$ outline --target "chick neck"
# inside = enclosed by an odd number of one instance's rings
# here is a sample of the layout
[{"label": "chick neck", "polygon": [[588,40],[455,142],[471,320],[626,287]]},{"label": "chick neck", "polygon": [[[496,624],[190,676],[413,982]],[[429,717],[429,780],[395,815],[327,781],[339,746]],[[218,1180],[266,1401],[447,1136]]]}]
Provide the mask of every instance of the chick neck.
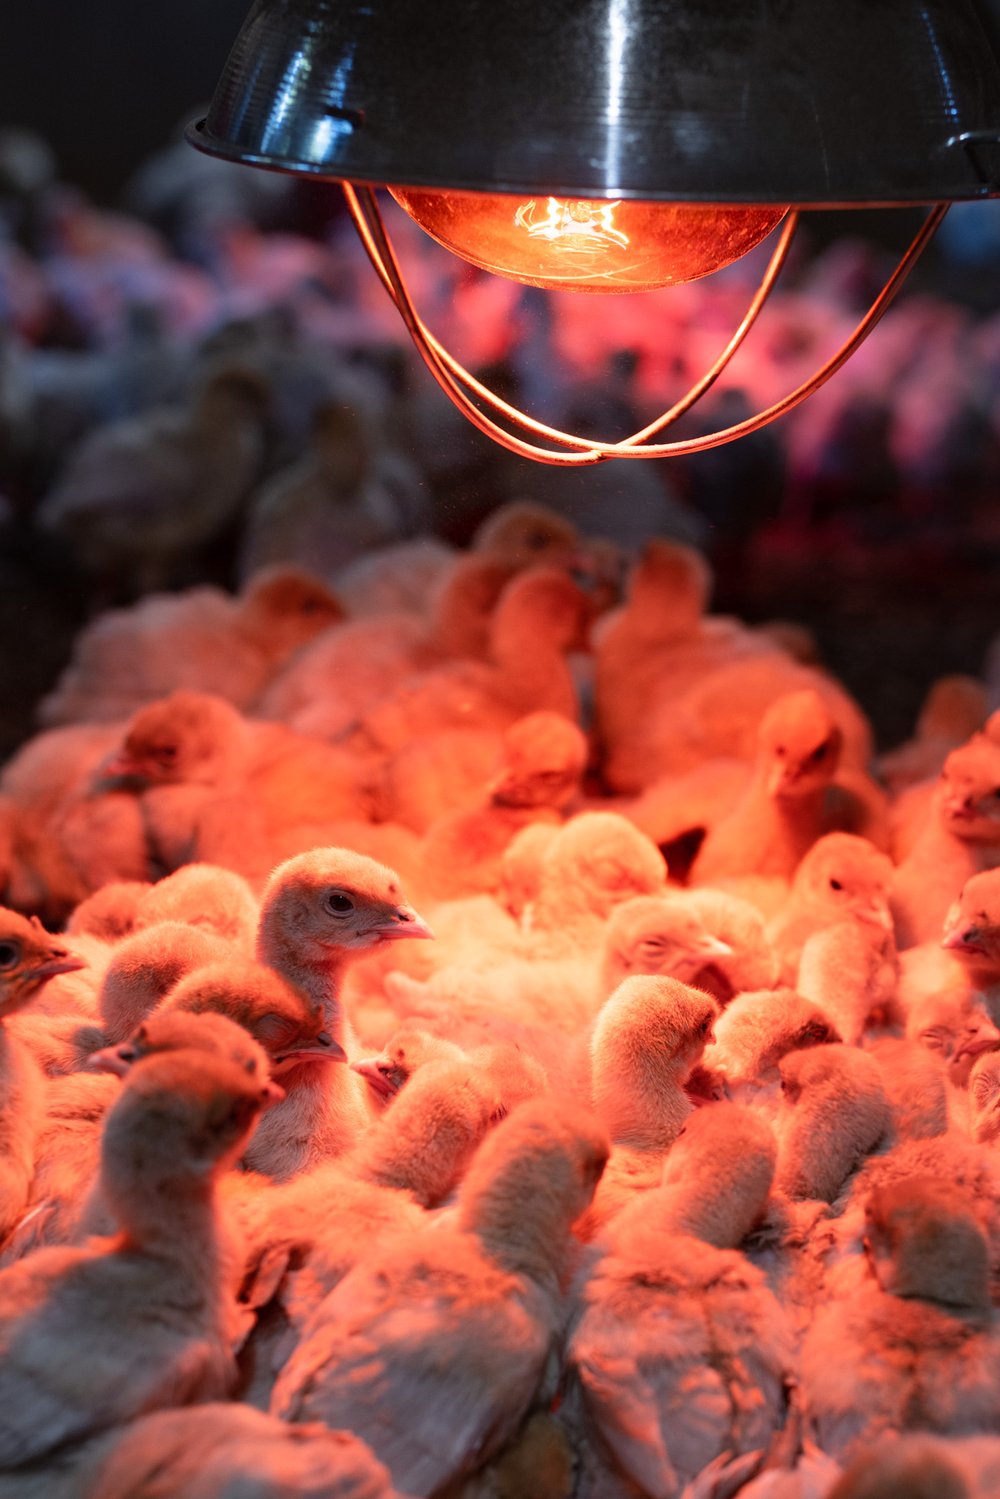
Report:
[{"label": "chick neck", "polygon": [[118,1226],[121,1249],[142,1252],[189,1267],[199,1282],[220,1270],[221,1237],[216,1194],[216,1171],[178,1170],[169,1176],[151,1173],[145,1168],[140,1151],[132,1161],[114,1160],[101,1164],[100,1191]]},{"label": "chick neck", "polygon": [[[256,955],[259,962],[273,970],[324,1015],[324,1029],[342,1046],[347,1029],[339,996],[343,975],[352,960],[361,954],[351,954],[344,948],[324,947],[322,962],[310,962],[302,956],[301,939],[286,930],[281,912],[277,905],[265,906],[261,913],[256,945]],[[300,1067],[290,1070],[289,1075],[306,1070]]]}]

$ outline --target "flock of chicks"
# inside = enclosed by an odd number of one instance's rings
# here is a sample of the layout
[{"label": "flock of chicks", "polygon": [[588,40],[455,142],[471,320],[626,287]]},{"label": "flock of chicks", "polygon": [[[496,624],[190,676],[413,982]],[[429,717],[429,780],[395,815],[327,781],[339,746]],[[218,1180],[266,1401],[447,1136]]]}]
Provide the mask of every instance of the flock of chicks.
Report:
[{"label": "flock of chicks", "polygon": [[375,553],[330,586],[288,567],[256,575],[237,599],[206,587],[103,615],[85,630],[32,738],[0,772],[0,1499],[293,1499],[475,1499],[745,1499],[993,1494],[1000,1482],[1000,1166],[1000,726],[974,679],[938,683],[914,739],[878,766],[864,715],[788,625],[755,630],[706,612],[710,575],[698,553],[662,540],[646,545],[617,602],[615,553],[536,506],[518,504],[493,515],[466,553],[431,557],[410,545]]}]

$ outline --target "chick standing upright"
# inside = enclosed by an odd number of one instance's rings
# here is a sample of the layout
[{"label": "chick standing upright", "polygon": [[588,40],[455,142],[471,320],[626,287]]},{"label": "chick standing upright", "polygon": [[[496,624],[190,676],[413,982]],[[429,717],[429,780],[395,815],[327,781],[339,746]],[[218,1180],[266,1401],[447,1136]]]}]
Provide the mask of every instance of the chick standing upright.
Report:
[{"label": "chick standing upright", "polygon": [[817,693],[808,689],[778,698],[761,720],[753,776],[738,805],[709,831],[692,867],[691,876],[695,883],[711,882],[722,876],[767,875],[791,878],[800,861],[822,832],[824,796],[832,784],[839,760],[842,734],[830,709]]},{"label": "chick standing upright", "polygon": [[159,1407],[223,1396],[236,1378],[231,1346],[237,1323],[235,1299],[243,1263],[220,1218],[214,1189],[220,1171],[240,1155],[264,1102],[261,1082],[219,1057],[182,1052],[149,1059],[136,1068],[108,1119],[102,1144],[101,1186],[120,1227],[116,1236],[74,1248],[42,1249],[0,1273],[0,1466],[8,1468],[40,1457],[58,1447]]},{"label": "chick standing upright", "polygon": [[[274,871],[263,891],[256,957],[310,1001],[343,1062],[355,1052],[354,1037],[344,1012],[340,991],[345,972],[351,964],[396,939],[432,937],[429,927],[404,900],[398,877],[392,870],[348,849],[318,848],[287,861]],[[276,1151],[281,1162],[274,1174],[285,1176],[311,1162],[350,1147],[374,1114],[365,1080],[345,1066],[319,1067],[310,1062],[290,1069],[282,1076],[288,1099],[280,1115],[264,1121],[255,1141],[256,1151]]]},{"label": "chick standing upright", "polygon": [[479,1151],[462,1185],[455,1222],[384,1242],[327,1297],[278,1381],[273,1404],[274,1413],[293,1419],[321,1418],[361,1435],[389,1468],[396,1486],[415,1496],[427,1496],[486,1462],[513,1436],[535,1401],[551,1399],[554,1391],[546,1377],[563,1319],[560,1283],[566,1272],[570,1226],[586,1206],[606,1160],[607,1144],[592,1118],[573,1104],[525,1103],[498,1126]]}]

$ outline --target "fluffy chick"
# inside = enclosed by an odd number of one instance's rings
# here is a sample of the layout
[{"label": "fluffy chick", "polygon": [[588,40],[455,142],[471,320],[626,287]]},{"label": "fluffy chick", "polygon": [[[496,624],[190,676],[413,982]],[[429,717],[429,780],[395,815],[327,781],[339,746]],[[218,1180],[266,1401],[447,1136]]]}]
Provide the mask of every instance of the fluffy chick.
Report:
[{"label": "fluffy chick", "polygon": [[995,1430],[1000,1416],[1000,1339],[992,1325],[987,1244],[964,1193],[949,1183],[929,1178],[916,1178],[874,1191],[866,1208],[866,1242],[872,1277],[847,1300],[837,1298],[819,1309],[802,1347],[802,1392],[805,1409],[823,1448],[841,1461],[852,1458],[862,1445],[888,1433],[920,1429],[955,1435]]},{"label": "fluffy chick", "polygon": [[590,1211],[579,1227],[580,1236],[590,1238],[617,1213],[634,1192],[657,1184],[664,1154],[678,1136],[693,1108],[684,1087],[710,1036],[718,1008],[713,998],[670,977],[634,976],[625,980],[602,1007],[591,1036],[591,1096],[593,1107],[607,1129],[612,1142],[612,1157]]},{"label": "fluffy chick", "polygon": [[388,1467],[398,1488],[426,1495],[488,1460],[515,1433],[534,1400],[551,1396],[543,1381],[561,1322],[559,1280],[565,1269],[570,1225],[585,1208],[605,1162],[608,1147],[594,1121],[570,1104],[526,1103],[501,1123],[482,1146],[461,1188],[455,1222],[380,1245],[322,1304],[308,1333],[284,1369],[275,1390],[274,1410],[288,1419],[320,1417],[364,1436]]},{"label": "fluffy chick", "polygon": [[251,708],[283,661],[326,626],[343,618],[343,609],[320,579],[298,569],[288,567],[263,570],[253,576],[238,599],[207,585],[178,594],[150,594],[129,608],[105,612],[76,635],[70,662],[39,709],[40,720],[46,727],[70,722],[127,720],[140,706],[180,688],[218,694],[243,710]]},{"label": "fluffy chick", "polygon": [[705,990],[724,1005],[739,991],[770,987],[777,975],[777,964],[765,936],[763,917],[750,903],[718,890],[673,892],[665,898],[639,897],[615,907],[607,923],[601,983],[608,994],[625,978],[633,973],[666,974]]},{"label": "fluffy chick", "polygon": [[587,756],[587,740],[577,725],[559,713],[537,712],[518,720],[505,734],[501,768],[485,789],[481,802],[438,819],[427,830],[422,848],[424,877],[431,894],[442,900],[483,891],[493,893],[500,887],[503,852],[520,829],[535,821],[559,822],[562,810],[578,791]]},{"label": "fluffy chick", "polygon": [[174,1499],[235,1499],[238,1494],[269,1499],[399,1499],[386,1470],[362,1441],[343,1431],[331,1431],[319,1424],[291,1426],[243,1405],[210,1403],[189,1409],[158,1412],[135,1421],[117,1436],[107,1453],[86,1468],[94,1477],[78,1499],[152,1499],[155,1494],[169,1494]]},{"label": "fluffy chick", "polygon": [[763,1210],[774,1169],[774,1142],[766,1126],[736,1105],[711,1105],[699,1113],[668,1157],[664,1183],[625,1210],[607,1231],[607,1250],[582,1290],[582,1312],[569,1349],[570,1367],[580,1389],[588,1435],[596,1431],[619,1479],[602,1492],[621,1492],[622,1476],[644,1494],[669,1499],[723,1452],[744,1453],[767,1443],[783,1423],[792,1357],[791,1340],[782,1309],[761,1275],[734,1247]]},{"label": "fluffy chick", "polygon": [[997,863],[1000,847],[1000,746],[981,734],[948,756],[938,781],[924,824],[909,852],[896,869],[891,894],[891,904],[900,950],[937,939],[949,908],[969,877]]},{"label": "fluffy chick", "polygon": [[857,1165],[887,1136],[892,1124],[891,1112],[877,1063],[858,1049],[838,1044],[817,1046],[789,1053],[780,1063],[783,1104],[777,1127],[779,1145],[776,1185],[791,1198],[818,1198],[832,1203]]},{"label": "fluffy chick", "polygon": [[833,781],[841,751],[842,733],[830,709],[817,692],[807,689],[782,696],[768,709],[760,723],[754,769],[748,787],[732,812],[710,829],[692,866],[691,877],[694,883],[712,882],[721,876],[764,875],[791,877],[800,861],[822,831],[824,795]]},{"label": "fluffy chick", "polygon": [[242,1070],[215,1057],[185,1052],[148,1060],[134,1071],[108,1119],[102,1142],[101,1188],[119,1223],[117,1236],[75,1248],[41,1250],[0,1273],[0,1340],[3,1344],[0,1461],[7,1467],[33,1460],[61,1445],[161,1406],[223,1396],[235,1375],[230,1349],[235,1296],[241,1264],[227,1249],[213,1189],[219,1173],[240,1155],[262,1107],[261,1086]]},{"label": "fluffy chick", "polygon": [[784,981],[794,983],[803,945],[811,934],[849,919],[887,929],[891,924],[888,901],[893,872],[891,861],[865,839],[849,833],[835,832],[822,835],[805,854],[795,872],[788,899],[782,911],[768,925],[767,934],[780,959]]}]

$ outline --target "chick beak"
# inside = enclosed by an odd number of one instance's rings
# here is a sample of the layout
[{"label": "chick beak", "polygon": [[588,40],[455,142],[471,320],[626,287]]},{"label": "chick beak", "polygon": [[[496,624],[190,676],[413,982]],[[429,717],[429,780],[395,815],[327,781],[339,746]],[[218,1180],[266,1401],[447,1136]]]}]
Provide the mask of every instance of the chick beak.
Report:
[{"label": "chick beak", "polygon": [[265,1112],[283,1100],[287,1094],[272,1078],[263,1087],[261,1093],[261,1111]]},{"label": "chick beak", "polygon": [[81,970],[88,967],[87,960],[63,947],[53,947],[49,949],[47,958],[40,964],[32,968],[30,977],[33,981],[46,980],[56,976]]},{"label": "chick beak", "polygon": [[382,940],[396,940],[406,938],[421,938],[434,939],[434,933],[428,925],[413,908],[407,905],[401,905],[393,910],[386,918],[368,929]]},{"label": "chick beak", "polygon": [[97,781],[116,780],[146,780],[146,772],[144,766],[123,749],[111,753],[98,765],[95,778]]},{"label": "chick beak", "polygon": [[725,941],[707,933],[698,939],[697,950],[700,955],[712,959],[719,959],[732,956],[734,952],[733,947]]},{"label": "chick beak", "polygon": [[353,1070],[362,1076],[375,1093],[381,1098],[389,1100],[395,1097],[402,1085],[404,1078],[400,1069],[391,1067],[384,1063],[379,1063],[377,1059],[363,1059],[350,1064]]},{"label": "chick beak", "polygon": [[986,1052],[1000,1048],[1000,1031],[989,1020],[984,1018],[967,1029],[962,1036],[951,1061],[956,1063],[965,1058],[973,1059]]},{"label": "chick beak", "polygon": [[950,951],[972,955],[984,955],[985,949],[982,943],[982,935],[978,926],[959,923],[946,931],[941,942],[941,947]]},{"label": "chick beak", "polygon": [[272,1058],[271,1064],[272,1072],[279,1072],[296,1065],[313,1061],[324,1062],[347,1063],[348,1059],[346,1051],[334,1038],[324,1031],[319,1033],[311,1042],[307,1042],[284,1051]]},{"label": "chick beak", "polygon": [[124,1078],[137,1058],[137,1052],[130,1046],[110,1046],[94,1052],[90,1056],[83,1070],[88,1072],[107,1073]]}]

